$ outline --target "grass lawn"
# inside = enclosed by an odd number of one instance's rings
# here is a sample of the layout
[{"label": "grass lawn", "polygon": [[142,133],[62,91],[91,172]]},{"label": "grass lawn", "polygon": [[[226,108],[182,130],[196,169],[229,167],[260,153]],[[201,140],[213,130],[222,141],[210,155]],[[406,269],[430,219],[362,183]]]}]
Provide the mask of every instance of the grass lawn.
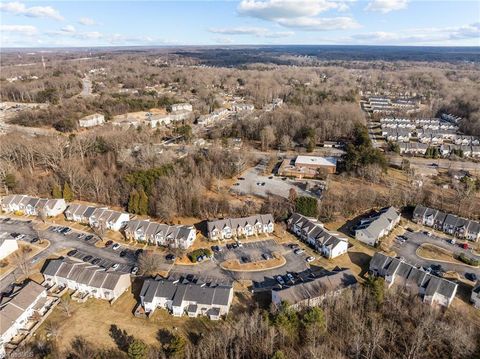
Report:
[{"label": "grass lawn", "polygon": [[133,310],[137,302],[132,292],[125,293],[112,305],[105,301],[90,299],[84,303],[78,303],[71,301],[72,314],[68,318],[62,309],[58,306],[37,332],[36,337],[44,338],[46,334],[45,330],[46,324],[50,321],[57,325],[59,334],[57,338],[60,349],[67,349],[71,342],[76,336],[80,335],[92,342],[105,347],[115,347],[116,345],[110,334],[110,326],[115,325],[119,328],[151,345],[160,345],[158,338],[159,330],[165,329],[180,332],[187,338],[220,324],[204,318],[172,317],[165,310],[157,309],[150,319],[138,318],[133,315]]},{"label": "grass lawn", "polygon": [[452,252],[429,243],[425,243],[420,246],[417,250],[416,254],[421,257],[428,259],[438,260],[448,262],[462,264],[464,263],[455,259]]},{"label": "grass lawn", "polygon": [[286,261],[284,257],[278,254],[274,253],[274,258],[247,263],[242,263],[238,260],[232,260],[221,263],[221,267],[228,270],[237,271],[255,271],[266,270],[280,267],[285,265]]}]

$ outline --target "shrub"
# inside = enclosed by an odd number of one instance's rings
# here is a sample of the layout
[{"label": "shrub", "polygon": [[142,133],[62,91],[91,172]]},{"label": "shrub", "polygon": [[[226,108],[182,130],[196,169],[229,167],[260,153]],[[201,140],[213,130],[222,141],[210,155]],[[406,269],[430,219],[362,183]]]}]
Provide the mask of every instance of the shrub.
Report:
[{"label": "shrub", "polygon": [[310,217],[316,217],[318,214],[318,202],[316,198],[305,196],[301,196],[296,199],[296,211],[301,214]]},{"label": "shrub", "polygon": [[462,253],[458,257],[459,260],[471,266],[472,266],[476,267],[480,265],[480,261],[469,257]]},{"label": "shrub", "polygon": [[213,254],[212,253],[209,249],[201,248],[199,249],[197,249],[188,254],[189,259],[194,263],[198,262],[198,258],[204,255],[208,257],[209,257]]}]

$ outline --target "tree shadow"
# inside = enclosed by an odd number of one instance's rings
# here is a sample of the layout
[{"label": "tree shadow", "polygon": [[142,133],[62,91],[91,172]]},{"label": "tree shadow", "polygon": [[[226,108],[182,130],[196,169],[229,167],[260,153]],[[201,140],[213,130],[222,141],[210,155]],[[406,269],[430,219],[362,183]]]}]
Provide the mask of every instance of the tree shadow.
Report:
[{"label": "tree shadow", "polygon": [[169,344],[173,340],[174,336],[173,335],[169,330],[165,329],[159,329],[156,336],[157,340],[159,341],[162,346],[162,347]]},{"label": "tree shadow", "polygon": [[110,328],[110,335],[115,342],[118,348],[123,351],[127,351],[130,344],[134,341],[134,337],[128,334],[126,331],[119,328],[115,325],[111,325]]}]

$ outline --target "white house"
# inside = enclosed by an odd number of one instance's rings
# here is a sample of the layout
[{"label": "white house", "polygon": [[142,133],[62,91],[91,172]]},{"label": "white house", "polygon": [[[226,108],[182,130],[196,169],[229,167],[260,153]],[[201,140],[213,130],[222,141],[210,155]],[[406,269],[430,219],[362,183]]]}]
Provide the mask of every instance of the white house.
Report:
[{"label": "white house", "polygon": [[79,124],[80,127],[85,128],[94,127],[102,124],[105,123],[105,118],[103,114],[96,113],[91,115],[82,118],[78,120]]},{"label": "white house", "polygon": [[448,307],[452,302],[456,294],[458,286],[456,283],[450,281],[433,275],[406,262],[402,259],[391,257],[379,252],[374,254],[369,266],[371,274],[377,276],[384,278],[388,288],[395,284],[402,287],[407,291],[421,296],[424,302],[430,304],[436,304]]},{"label": "white house", "polygon": [[2,260],[7,257],[18,249],[18,243],[16,239],[12,238],[0,238],[0,260]]},{"label": "white house", "polygon": [[294,213],[287,222],[289,229],[294,233],[302,240],[312,246],[325,257],[329,259],[335,258],[347,252],[348,248],[348,239],[340,233],[326,230],[321,222],[313,218],[309,218],[297,213]]},{"label": "white house", "polygon": [[172,104],[171,107],[171,112],[185,111],[192,112],[193,110],[193,108],[191,104],[189,103],[179,103],[175,104]]},{"label": "white house", "polygon": [[182,280],[145,280],[140,293],[141,304],[149,316],[158,308],[168,309],[173,316],[181,316],[186,314],[190,317],[196,317],[200,315],[208,316],[212,320],[218,320],[223,316],[228,314],[233,297],[233,287],[230,285],[224,285],[199,283],[195,283]]},{"label": "white house", "polygon": [[249,103],[236,103],[232,105],[232,111],[238,112],[247,111],[253,111],[254,109],[254,105]]},{"label": "white house", "polygon": [[92,227],[97,227],[103,225],[108,229],[115,231],[119,231],[130,219],[130,215],[124,212],[120,212],[112,210],[100,208],[97,208],[92,214],[89,218],[89,225]]},{"label": "white house", "polygon": [[2,211],[9,213],[12,212],[21,212],[26,215],[38,215],[42,211],[49,217],[54,217],[63,213],[66,208],[66,203],[64,199],[45,199],[27,196],[25,195],[10,195],[2,198],[1,203]]},{"label": "white house", "polygon": [[145,220],[135,220],[133,221],[128,221],[125,227],[125,235],[127,239],[137,241],[150,243],[162,246],[167,246],[171,248],[180,248],[185,249],[190,247],[193,243],[196,237],[196,231],[194,227],[181,225],[173,226],[152,222]]},{"label": "white house", "polygon": [[21,288],[15,291],[10,295],[1,298],[0,305],[0,357],[5,357],[4,345],[10,342],[19,332],[25,328],[29,318],[37,312],[42,314],[47,301],[47,293],[45,288],[39,284],[32,281]]},{"label": "white house", "polygon": [[268,214],[264,215],[257,215],[240,218],[224,219],[207,222],[207,226],[208,236],[210,240],[221,240],[246,236],[246,237],[262,233],[273,233],[274,229],[274,220],[272,214]]},{"label": "white house", "polygon": [[355,231],[355,238],[371,246],[375,246],[381,238],[388,234],[399,222],[401,217],[398,211],[393,207],[382,208],[378,213],[365,219],[361,220]]},{"label": "white house", "polygon": [[98,266],[76,261],[60,259],[50,260],[46,267],[42,271],[46,283],[50,285],[57,284],[55,285],[63,286],[98,299],[113,301],[115,300],[131,287],[130,273],[124,273],[107,270]]}]

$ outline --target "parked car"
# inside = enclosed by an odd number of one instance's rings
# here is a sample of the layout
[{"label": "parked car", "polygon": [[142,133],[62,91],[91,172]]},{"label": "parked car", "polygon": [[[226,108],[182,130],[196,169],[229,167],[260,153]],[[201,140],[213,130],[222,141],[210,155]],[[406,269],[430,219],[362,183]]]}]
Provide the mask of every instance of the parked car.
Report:
[{"label": "parked car", "polygon": [[136,275],[138,272],[139,268],[135,266],[135,268],[134,266],[131,270],[131,274],[133,275]]},{"label": "parked car", "polygon": [[262,256],[265,260],[268,260],[272,258],[271,255],[270,255],[267,253],[263,253]]},{"label": "parked car", "polygon": [[239,186],[240,184],[241,183],[238,182],[234,183],[234,186]]},{"label": "parked car", "polygon": [[92,260],[91,263],[91,264],[96,265],[98,265],[101,261],[101,259],[100,258],[96,258]]},{"label": "parked car", "polygon": [[119,264],[117,263],[115,263],[110,267],[115,270],[119,268]]},{"label": "parked car", "polygon": [[232,244],[226,244],[226,248],[230,250],[230,249],[234,249],[233,248]]},{"label": "parked car", "polygon": [[143,254],[143,249],[137,249],[135,252],[135,256],[137,256],[138,257],[142,252]]},{"label": "parked car", "polygon": [[245,180],[245,178],[243,177],[238,177],[238,180]]},{"label": "parked car", "polygon": [[108,247],[112,245],[113,243],[113,241],[112,240],[108,240],[105,244],[105,247]]},{"label": "parked car", "polygon": [[86,235],[82,233],[78,233],[80,234],[77,234],[77,239],[83,239],[85,236]]},{"label": "parked car", "polygon": [[86,255],[88,256],[85,256],[82,260],[85,262],[89,262],[94,258],[90,255]]},{"label": "parked car", "polygon": [[86,241],[88,241],[92,239],[93,237],[93,235],[88,235],[83,239]]},{"label": "parked car", "polygon": [[250,258],[246,257],[247,256],[243,256],[242,255],[241,260],[243,263],[248,263],[250,262]]},{"label": "parked car", "polygon": [[21,234],[16,237],[17,240],[21,240],[27,237],[26,236],[25,234]]},{"label": "parked car", "polygon": [[74,256],[78,251],[75,249],[72,250],[67,253],[67,256]]},{"label": "parked car", "polygon": [[120,252],[119,256],[121,257],[125,257],[127,255],[127,251],[125,250],[124,250]]},{"label": "parked car", "polygon": [[236,244],[238,247],[243,247],[243,244],[239,241],[237,241]]},{"label": "parked car", "polygon": [[465,278],[468,280],[475,282],[477,281],[477,277],[475,273],[465,273]]},{"label": "parked car", "polygon": [[220,252],[221,250],[221,248],[217,245],[215,245],[211,247],[212,251],[216,253]]},{"label": "parked car", "polygon": [[167,254],[165,258],[167,258],[165,259],[171,261],[175,260],[176,256],[173,254]]},{"label": "parked car", "polygon": [[279,276],[276,277],[277,282],[282,285],[285,285],[285,282],[283,278],[279,275]]},{"label": "parked car", "polygon": [[65,235],[69,234],[69,233],[73,231],[69,228],[68,227],[64,227],[60,232]]},{"label": "parked car", "polygon": [[300,255],[300,254],[304,253],[304,250],[300,248],[298,248],[294,250],[294,252],[296,255]]},{"label": "parked car", "polygon": [[295,280],[292,274],[291,273],[287,273],[286,275],[289,281],[292,281],[290,282],[295,283]]},{"label": "parked car", "polygon": [[118,250],[120,247],[121,246],[117,243],[115,243],[114,245],[113,243],[112,249],[114,250]]},{"label": "parked car", "polygon": [[460,245],[462,246],[461,247],[464,249],[469,249],[469,244],[468,243],[464,243]]},{"label": "parked car", "polygon": [[292,249],[298,249],[299,247],[298,245],[294,243],[290,243],[288,246]]},{"label": "parked car", "polygon": [[306,258],[306,262],[309,263],[314,261],[315,259],[315,257],[311,256],[310,256]]},{"label": "parked car", "polygon": [[453,245],[457,244],[456,243],[456,240],[454,239],[450,239],[452,240],[448,240],[448,244],[449,243]]},{"label": "parked car", "polygon": [[37,237],[35,237],[31,239],[30,242],[31,243],[35,243],[39,241],[39,238]]},{"label": "parked car", "polygon": [[234,243],[231,245],[233,249],[235,249],[239,247],[238,243]]}]

